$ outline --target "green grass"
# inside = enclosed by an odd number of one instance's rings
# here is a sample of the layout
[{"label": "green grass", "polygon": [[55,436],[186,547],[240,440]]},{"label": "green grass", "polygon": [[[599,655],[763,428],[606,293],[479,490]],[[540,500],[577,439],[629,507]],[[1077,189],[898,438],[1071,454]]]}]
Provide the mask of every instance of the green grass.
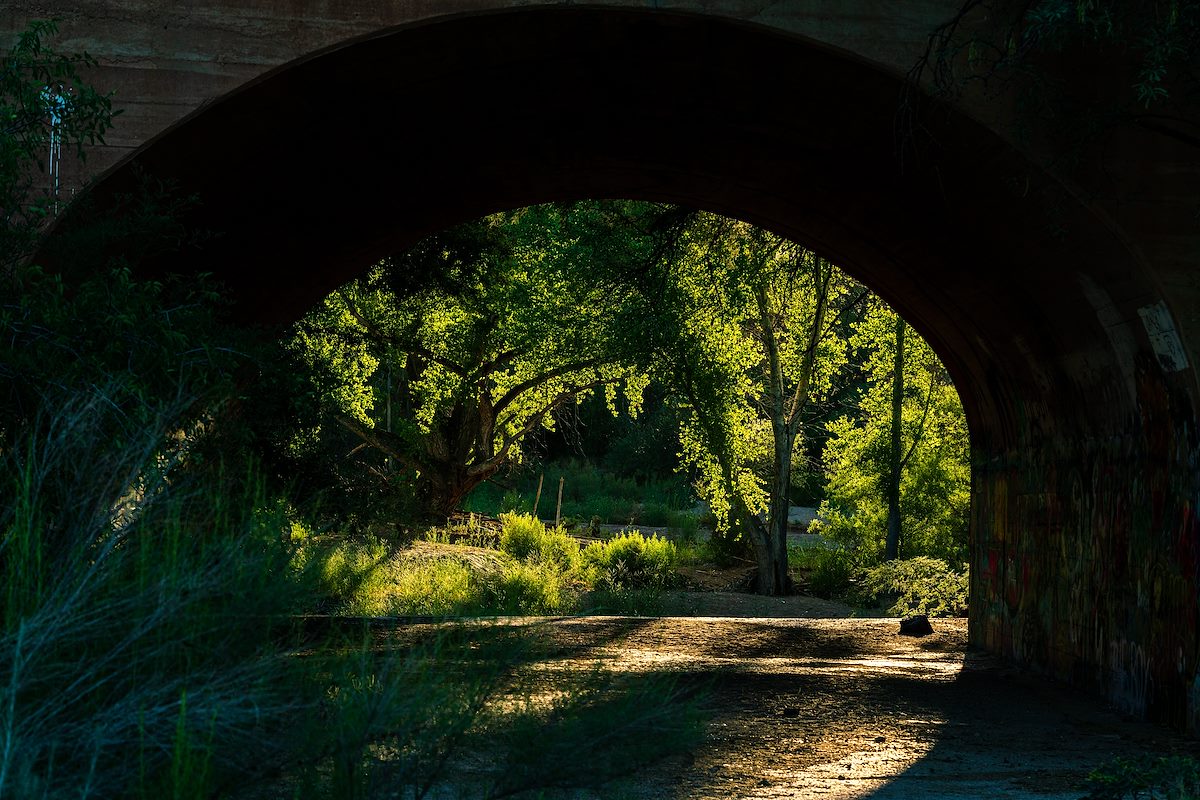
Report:
[{"label": "green grass", "polygon": [[[599,785],[695,740],[701,730],[695,701],[681,695],[669,680],[648,676],[631,686],[599,671],[557,678],[554,699],[542,702],[534,682],[521,676],[539,654],[526,636],[449,627],[405,647],[381,648],[369,637],[302,641],[294,619],[320,594],[342,599],[347,610],[456,613],[465,608],[502,608],[508,613],[548,613],[563,606],[569,595],[557,555],[522,562],[496,551],[486,570],[465,559],[396,560],[396,550],[378,541],[324,543],[288,522],[252,470],[186,469],[168,455],[175,427],[165,410],[159,426],[131,425],[114,444],[111,395],[68,400],[0,456],[0,575],[5,581],[0,633],[0,796],[19,800],[61,797],[147,800],[228,797],[380,798],[426,792],[487,796],[516,788],[533,792]],[[462,779],[446,767],[466,753],[488,755],[489,771]],[[590,758],[563,760],[566,745]]]},{"label": "green grass", "polygon": [[[598,600],[586,594],[595,590],[603,593],[603,605],[609,609],[633,605],[645,613],[651,594],[674,585],[681,558],[673,541],[627,531],[607,541],[590,543],[585,547],[562,530],[550,529],[530,515],[503,514],[498,547],[489,549],[439,544],[436,550],[423,545],[394,549],[375,539],[357,541],[345,538],[304,544],[293,559],[293,569],[315,583],[327,609],[339,614],[465,616],[505,614],[531,615],[564,613],[595,605]],[[445,541],[445,535],[435,531],[431,539]],[[622,594],[631,595],[626,604]]]}]

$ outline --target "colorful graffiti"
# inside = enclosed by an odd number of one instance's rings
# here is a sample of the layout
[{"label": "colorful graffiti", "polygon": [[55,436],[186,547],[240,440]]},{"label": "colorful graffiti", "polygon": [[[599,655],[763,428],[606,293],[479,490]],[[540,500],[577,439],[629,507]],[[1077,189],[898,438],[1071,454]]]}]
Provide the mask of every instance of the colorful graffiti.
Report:
[{"label": "colorful graffiti", "polygon": [[1137,375],[1141,417],[1130,421],[1129,434],[1093,445],[1082,457],[1076,441],[1040,448],[1040,463],[1022,463],[1015,454],[1034,452],[1033,448],[1013,448],[1014,460],[977,463],[974,470],[972,624],[973,643],[1057,679],[1103,693],[1113,707],[1132,715],[1200,733],[1200,646],[1196,626],[1200,613],[1200,523],[1197,519],[1198,475],[1191,408],[1167,387],[1162,372],[1144,369]]}]

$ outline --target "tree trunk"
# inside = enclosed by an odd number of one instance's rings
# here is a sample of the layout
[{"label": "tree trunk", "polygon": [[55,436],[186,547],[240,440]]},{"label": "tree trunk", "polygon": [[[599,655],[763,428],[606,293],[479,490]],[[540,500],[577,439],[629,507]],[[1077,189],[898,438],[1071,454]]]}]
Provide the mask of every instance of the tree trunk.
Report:
[{"label": "tree trunk", "polygon": [[789,594],[793,589],[788,570],[786,547],[786,538],[779,538],[773,535],[773,531],[758,516],[751,513],[746,509],[740,509],[744,529],[748,532],[753,548],[757,570],[755,584],[755,592],[761,595],[776,596]]},{"label": "tree trunk", "polygon": [[425,497],[425,511],[433,519],[445,520],[455,513],[467,495],[477,486],[485,481],[498,471],[498,467],[489,471],[471,472],[465,469],[446,466],[440,477],[430,479]]},{"label": "tree trunk", "polygon": [[902,462],[901,453],[902,411],[904,384],[904,342],[906,323],[897,315],[895,331],[895,345],[891,424],[891,443],[886,492],[887,508],[887,524],[884,560],[890,561],[898,557],[901,534],[900,491]]}]

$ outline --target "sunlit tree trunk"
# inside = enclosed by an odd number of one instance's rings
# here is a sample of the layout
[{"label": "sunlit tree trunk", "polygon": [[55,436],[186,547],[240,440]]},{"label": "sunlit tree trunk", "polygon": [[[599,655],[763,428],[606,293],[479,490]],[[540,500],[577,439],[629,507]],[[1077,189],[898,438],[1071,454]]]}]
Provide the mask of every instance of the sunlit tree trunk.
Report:
[{"label": "sunlit tree trunk", "polygon": [[904,344],[906,324],[897,314],[895,328],[895,344],[891,420],[891,443],[886,492],[887,510],[887,524],[884,560],[893,560],[898,557],[901,534],[900,495],[901,474],[903,465],[901,456],[902,412],[904,388]]},{"label": "sunlit tree trunk", "polygon": [[767,285],[760,285],[755,295],[767,369],[767,404],[773,435],[773,470],[771,478],[767,524],[753,535],[759,574],[758,589],[760,594],[775,595],[789,593],[793,587],[788,571],[787,536],[793,455],[802,413],[807,402],[829,302],[829,285],[833,268],[822,259],[814,259],[814,308],[800,369],[791,387],[787,387],[779,350],[775,318],[771,313]]}]

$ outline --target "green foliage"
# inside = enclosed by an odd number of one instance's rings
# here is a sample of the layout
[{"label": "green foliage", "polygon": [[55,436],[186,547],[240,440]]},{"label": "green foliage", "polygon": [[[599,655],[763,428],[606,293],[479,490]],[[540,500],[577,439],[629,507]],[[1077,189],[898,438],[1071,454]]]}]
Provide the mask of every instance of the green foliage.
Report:
[{"label": "green foliage", "polygon": [[540,206],[494,215],[430,237],[408,252],[376,265],[367,275],[337,290],[298,324],[288,346],[308,384],[295,400],[295,429],[288,444],[294,458],[321,447],[354,453],[362,481],[402,475],[430,514],[449,515],[470,490],[508,464],[521,461],[526,437],[555,425],[554,411],[603,389],[607,407],[616,413],[619,387],[629,412],[636,415],[647,378],[634,367],[637,345],[619,330],[620,309],[631,291],[615,283],[597,284],[596,248],[616,245],[635,235],[615,217],[592,218],[594,207],[584,203],[576,207]]},{"label": "green foliage", "polygon": [[1200,796],[1200,763],[1194,758],[1186,756],[1144,756],[1137,758],[1117,758],[1096,769],[1089,776],[1088,783],[1090,790],[1083,800],[1192,800]]},{"label": "green foliage", "polygon": [[550,566],[561,572],[568,572],[577,568],[580,563],[580,548],[578,542],[560,529],[547,529],[541,521],[529,515],[503,514],[501,518],[502,528],[499,548],[519,560]]},{"label": "green foliage", "polygon": [[27,255],[37,236],[57,210],[57,199],[47,187],[51,179],[45,173],[51,141],[50,107],[60,108],[54,129],[64,153],[82,160],[85,156],[84,146],[101,142],[114,116],[110,97],[97,92],[79,73],[96,64],[88,54],[60,54],[47,43],[58,31],[53,21],[38,21],[31,23],[3,57],[0,72],[0,278],[8,280],[17,261]]},{"label": "green foliage", "polygon": [[808,577],[808,591],[819,597],[842,600],[850,597],[854,589],[855,581],[861,571],[852,553],[842,548],[817,551],[811,573]]},{"label": "green foliage", "polygon": [[670,587],[675,579],[675,570],[678,565],[678,552],[672,541],[656,536],[646,537],[637,532],[627,532],[604,542],[593,542],[582,551],[583,563],[590,573],[597,589],[615,591],[633,589],[658,589]]},{"label": "green foliage", "polygon": [[561,531],[546,529],[539,521],[518,515],[505,515],[499,551],[487,558],[471,548],[447,547],[432,553],[391,548],[376,539],[357,540],[345,538],[301,547],[293,561],[293,568],[313,582],[317,592],[334,613],[358,615],[394,615],[467,616],[495,614],[544,614],[561,612],[573,602],[576,571],[581,562],[579,544]]},{"label": "green foliage", "polygon": [[969,582],[966,564],[960,572],[951,569],[945,561],[927,557],[915,557],[910,559],[889,561],[865,571],[859,590],[861,599],[866,605],[887,604],[887,613],[896,616],[908,616],[914,614],[925,614],[931,616],[963,616],[967,608]]},{"label": "green foliage", "polygon": [[553,562],[535,561],[508,564],[499,576],[490,580],[485,584],[486,594],[484,603],[493,613],[535,615],[559,613],[565,609],[569,599],[565,591],[568,575]]},{"label": "green foliage", "polygon": [[483,484],[472,493],[464,504],[464,510],[497,515],[506,512],[531,513],[539,475],[543,477],[543,489],[538,511],[541,517],[553,517],[557,494],[557,478],[564,478],[562,513],[564,518],[607,524],[657,526],[695,532],[698,520],[691,510],[695,500],[685,482],[677,476],[666,478],[648,478],[640,482],[628,476],[585,462],[573,459],[565,462],[553,462],[518,475],[517,487],[503,492],[493,484]]},{"label": "green foliage", "polygon": [[[902,524],[901,557],[927,555],[959,562],[966,557],[970,480],[968,435],[963,407],[943,365],[925,342],[911,333],[906,337],[901,442],[903,454],[900,499]],[[887,512],[884,486],[890,474],[891,398],[894,363],[894,313],[876,300],[862,320],[854,326],[850,343],[864,367],[865,381],[857,397],[856,410],[827,423],[830,436],[825,446],[826,498],[812,531],[857,551],[861,562],[870,564],[882,559]]]},{"label": "green foliage", "polygon": [[753,545],[758,563],[764,568],[757,581],[761,591],[775,593],[788,590],[785,565],[780,563],[793,485],[806,484],[805,439],[800,432],[811,423],[815,408],[836,399],[846,370],[846,341],[834,334],[846,315],[852,315],[862,290],[849,277],[812,252],[750,225],[707,214],[698,214],[678,237],[672,257],[659,266],[653,304],[648,313],[658,331],[643,334],[657,345],[654,375],[670,388],[680,419],[681,460],[696,478],[696,489],[712,509],[720,535],[735,526]]}]

